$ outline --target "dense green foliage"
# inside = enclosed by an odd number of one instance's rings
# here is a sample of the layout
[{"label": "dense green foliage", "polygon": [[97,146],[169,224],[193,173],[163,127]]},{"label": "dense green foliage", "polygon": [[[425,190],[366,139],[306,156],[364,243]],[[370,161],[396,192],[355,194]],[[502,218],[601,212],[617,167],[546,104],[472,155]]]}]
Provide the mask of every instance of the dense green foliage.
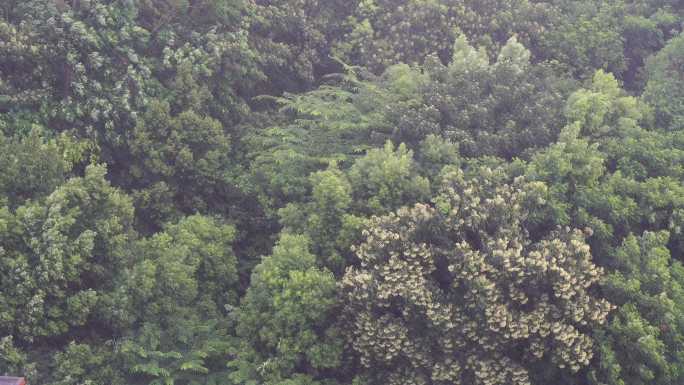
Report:
[{"label": "dense green foliage", "polygon": [[684,4],[677,0],[0,0],[0,375],[23,375],[34,385],[364,385],[397,384],[438,385],[676,385],[684,380]]},{"label": "dense green foliage", "polygon": [[581,231],[566,229],[550,232],[537,242],[532,242],[526,230],[530,206],[538,206],[546,187],[538,182],[528,183],[517,177],[512,185],[497,180],[497,172],[482,166],[473,177],[466,179],[460,169],[446,174],[439,193],[433,200],[435,207],[419,204],[382,217],[375,217],[365,234],[367,241],[357,248],[361,267],[348,269],[342,283],[348,298],[346,305],[350,322],[353,345],[372,383],[401,384],[433,383],[438,384],[468,383],[473,384],[527,384],[530,380],[529,367],[540,361],[575,372],[591,360],[593,342],[586,332],[601,325],[612,307],[606,300],[593,297],[589,290],[602,275],[601,269],[592,264],[590,250]]}]

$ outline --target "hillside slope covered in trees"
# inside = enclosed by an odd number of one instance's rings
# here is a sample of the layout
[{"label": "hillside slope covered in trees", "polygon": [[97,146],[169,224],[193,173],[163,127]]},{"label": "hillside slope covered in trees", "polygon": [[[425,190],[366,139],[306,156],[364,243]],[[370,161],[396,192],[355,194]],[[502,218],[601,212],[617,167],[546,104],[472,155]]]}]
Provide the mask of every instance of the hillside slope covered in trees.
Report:
[{"label": "hillside slope covered in trees", "polygon": [[1,0],[0,5],[0,375],[25,376],[34,385],[684,385],[684,2],[671,0]]}]

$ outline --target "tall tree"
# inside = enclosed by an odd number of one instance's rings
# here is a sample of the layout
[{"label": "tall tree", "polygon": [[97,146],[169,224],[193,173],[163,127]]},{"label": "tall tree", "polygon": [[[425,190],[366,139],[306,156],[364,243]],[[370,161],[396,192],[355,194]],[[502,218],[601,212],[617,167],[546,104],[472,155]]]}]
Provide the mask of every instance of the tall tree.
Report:
[{"label": "tall tree", "polygon": [[680,130],[684,129],[684,92],[682,86],[684,80],[684,35],[680,35],[672,40],[659,52],[648,60],[647,65],[648,80],[643,97],[655,108],[656,122],[659,129]]},{"label": "tall tree", "polygon": [[600,357],[589,377],[593,384],[619,385],[673,384],[681,382],[684,378],[683,363],[684,357],[679,348],[684,334],[684,313],[682,300],[684,293],[684,269],[679,261],[673,261],[666,246],[668,238],[668,232],[645,233],[640,237],[629,235],[615,254],[614,271],[607,276],[604,285],[606,295],[610,297],[619,308],[609,324],[598,333]]},{"label": "tall tree", "polygon": [[254,271],[251,285],[243,300],[237,315],[238,324],[237,331],[241,344],[236,357],[229,365],[235,368],[232,378],[237,384],[277,384],[308,385],[321,384],[329,371],[340,366],[344,341],[334,323],[338,309],[335,280],[331,272],[316,267],[316,258],[309,250],[309,240],[303,236],[283,234],[271,255],[264,258]]},{"label": "tall tree", "polygon": [[401,209],[387,216],[374,218],[366,234],[366,241],[356,249],[361,265],[349,269],[342,282],[346,300],[345,316],[351,327],[350,338],[371,383],[404,384],[529,384],[534,363],[540,362],[573,372],[588,364],[593,354],[592,328],[604,323],[612,307],[606,300],[598,298],[594,289],[603,272],[592,263],[590,248],[585,242],[586,235],[580,230],[560,229],[531,239],[526,230],[530,206],[540,204],[545,185],[517,180],[511,184],[497,183],[493,171],[485,168],[474,178],[467,178],[459,171],[447,174],[441,194],[436,197],[434,207],[423,204]]}]

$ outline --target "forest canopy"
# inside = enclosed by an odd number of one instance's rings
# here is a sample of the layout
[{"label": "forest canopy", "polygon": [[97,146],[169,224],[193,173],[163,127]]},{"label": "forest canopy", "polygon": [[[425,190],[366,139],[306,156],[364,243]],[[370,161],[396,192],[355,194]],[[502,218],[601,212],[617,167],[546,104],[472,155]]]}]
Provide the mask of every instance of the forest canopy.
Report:
[{"label": "forest canopy", "polygon": [[0,375],[26,377],[30,385],[681,385],[684,379],[684,2],[677,0],[1,0],[0,5]]}]

